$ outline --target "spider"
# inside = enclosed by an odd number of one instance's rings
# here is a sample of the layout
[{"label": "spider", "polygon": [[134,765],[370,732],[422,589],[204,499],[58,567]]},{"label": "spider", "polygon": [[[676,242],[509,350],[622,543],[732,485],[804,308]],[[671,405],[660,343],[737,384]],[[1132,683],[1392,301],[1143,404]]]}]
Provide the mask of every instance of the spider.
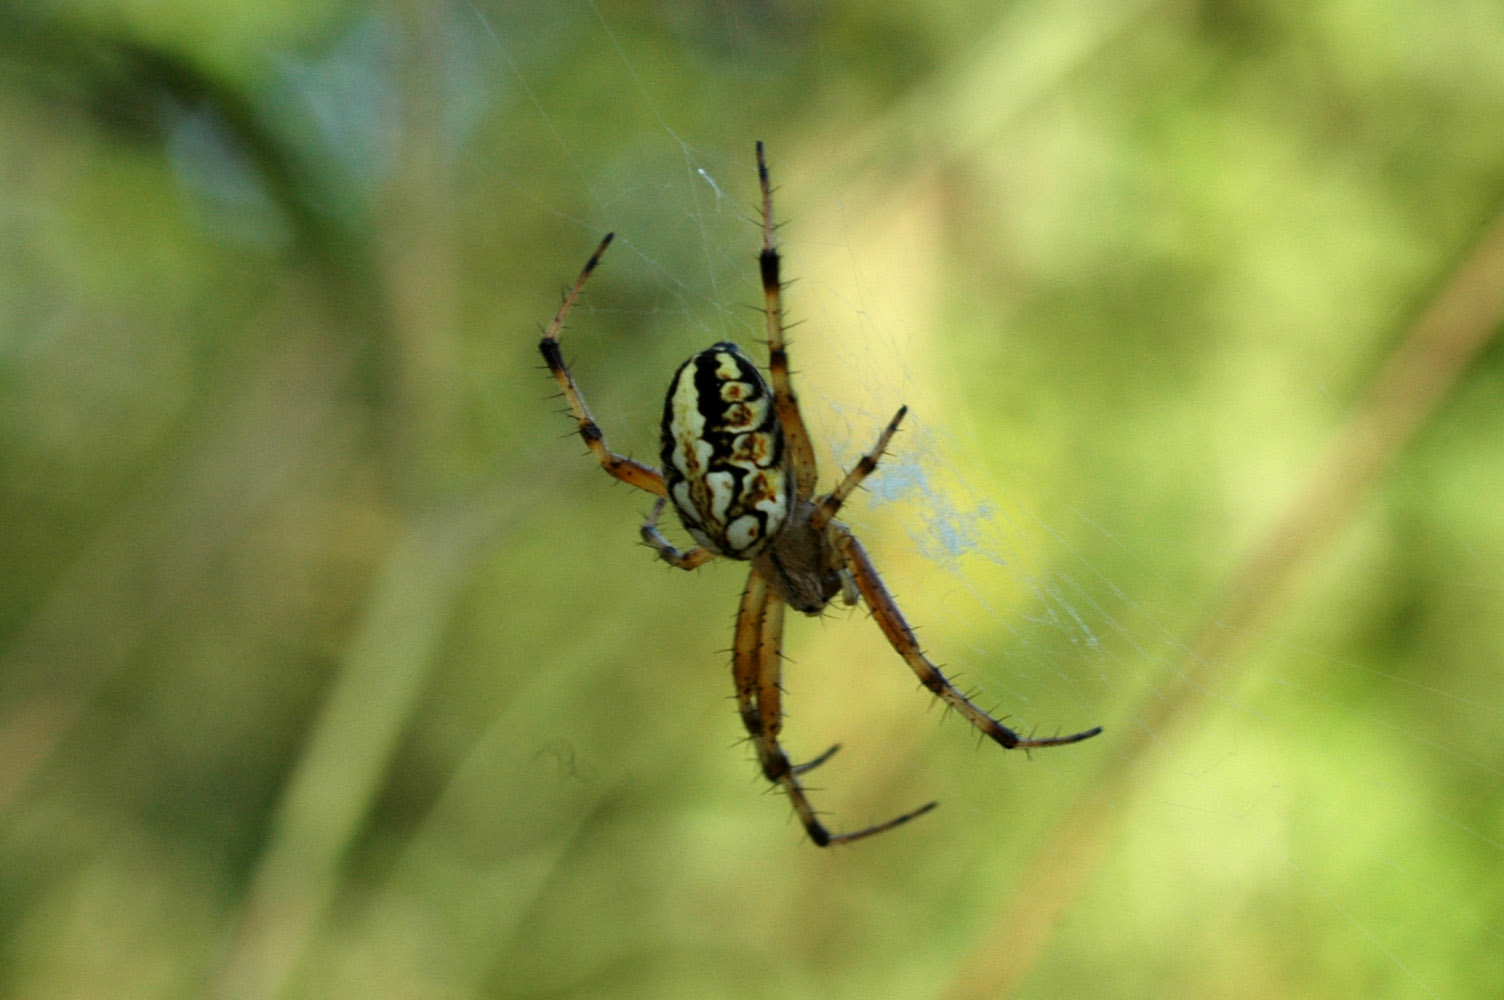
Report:
[{"label": "spider", "polygon": [[[762,248],[759,257],[769,360],[767,380],[735,343],[719,342],[690,357],[676,372],[666,393],[661,428],[661,471],[611,451],[562,357],[558,338],[572,307],[614,236],[605,235],[565,297],[538,346],[576,420],[580,437],[608,475],[658,497],[639,534],[665,563],[691,571],[716,557],[750,562],[750,573],[740,601],[732,649],[732,670],[740,715],[766,779],[787,794],[810,839],[819,846],[847,843],[895,828],[935,808],[934,801],[878,824],[847,832],[833,832],[820,821],[799,778],[834,755],[839,743],[805,764],[793,764],[778,741],[782,725],[781,654],[785,605],[814,617],[839,595],[847,606],[864,599],[887,640],[929,690],[1004,749],[1048,747],[1078,742],[1101,733],[1101,726],[1063,737],[1025,738],[989,715],[959,690],[928,660],[861,543],[835,516],[861,482],[872,473],[907,412],[902,406],[868,451],[829,493],[816,494],[817,464],[791,381],[784,333],[779,253],[775,246],[771,188],[762,142],[756,143],[756,157],[761,199]],[[670,501],[696,546],[681,552],[660,533],[657,521]]]}]

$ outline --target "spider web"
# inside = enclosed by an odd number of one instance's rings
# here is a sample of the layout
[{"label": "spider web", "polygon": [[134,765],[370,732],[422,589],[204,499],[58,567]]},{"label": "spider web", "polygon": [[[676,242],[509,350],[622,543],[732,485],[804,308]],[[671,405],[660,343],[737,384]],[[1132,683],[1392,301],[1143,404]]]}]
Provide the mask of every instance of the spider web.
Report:
[{"label": "spider web", "polygon": [[[1075,818],[1079,830],[1119,829],[1125,853],[1073,905],[1113,906],[1126,897],[1137,926],[1187,926],[1175,893],[1134,895],[1146,882],[1209,879],[1247,906],[1265,905],[1301,926],[1320,928],[1367,967],[1380,995],[1449,995],[1467,980],[1449,972],[1424,927],[1441,910],[1451,931],[1495,948],[1504,940],[1500,911],[1411,843],[1438,840],[1504,869],[1496,741],[1478,737],[1504,715],[1495,690],[1463,677],[1437,684],[1377,668],[1333,637],[1320,603],[1283,612],[1286,579],[1272,579],[1246,615],[1235,583],[1186,585],[1141,553],[1178,544],[1173,535],[1143,540],[1118,510],[1037,472],[1025,448],[997,455],[996,400],[958,398],[960,379],[935,372],[938,357],[955,365],[946,337],[944,281],[904,266],[943,239],[922,202],[875,205],[831,184],[821,143],[797,139],[769,146],[785,262],[798,389],[817,438],[826,481],[853,461],[900,402],[910,403],[913,416],[850,515],[930,648],[1025,726],[1073,728],[1106,721],[1108,772],[1131,789],[1093,788],[1127,816]],[[588,2],[566,44],[611,53],[595,86],[650,124],[635,137],[634,171],[586,167],[599,157],[493,31],[495,48],[526,95],[527,127],[547,134],[559,159],[589,183],[589,218],[562,211],[584,249],[601,228],[616,229],[628,249],[611,266],[648,273],[662,296],[640,308],[643,328],[663,330],[685,354],[715,339],[761,341],[753,268],[751,143],[770,123],[738,119],[713,130],[681,124],[675,96],[655,86],[624,20]],[[1226,913],[1194,914],[1232,937],[1186,950],[1187,963],[1257,954],[1267,926]],[[1378,526],[1361,514],[1351,534],[1336,536],[1339,555],[1307,585],[1340,601]],[[1132,951],[1132,943],[1107,943],[1102,954],[1065,948],[1061,959],[1042,958],[1020,994],[1047,995],[1045,983],[1070,981],[1069,961],[1112,967]],[[1494,788],[1494,806],[1476,810],[1413,777],[1427,759],[1469,784]],[[930,739],[924,753],[908,752],[921,784],[939,784],[956,764],[980,771],[999,761],[938,752]],[[1066,785],[1090,780],[1092,771],[1075,749],[1037,754],[1032,772]],[[794,666],[831,660],[849,640],[846,626],[792,639]],[[1456,569],[1495,615],[1503,582],[1471,540],[1472,559]],[[1396,685],[1431,707],[1406,718],[1369,705],[1370,691]],[[1338,735],[1325,751],[1292,756],[1281,749],[1288,740],[1321,742],[1330,718]],[[959,956],[954,987],[990,960],[985,944],[969,959]],[[1330,969],[1291,973],[1296,982],[1344,981],[1340,960]],[[827,697],[838,689],[792,678],[794,697]],[[1129,241],[1100,271],[1136,263]],[[1331,830],[1350,816],[1358,827],[1333,847]],[[1020,877],[1051,871],[1048,847]],[[990,782],[980,780],[949,796],[984,796]],[[1258,648],[1256,670],[1226,667]],[[1000,337],[1014,336],[1006,314],[990,318]],[[1329,785],[1322,758],[1351,777]],[[1154,846],[1167,827],[1178,831],[1172,850]],[[1261,542],[1250,536],[1229,548],[1257,554]],[[639,431],[634,448],[651,453],[651,428]],[[1171,978],[1198,979],[1171,956]],[[1411,817],[1385,829],[1375,814]],[[1312,476],[1320,476],[1320,451],[1311,452]],[[997,386],[1014,402],[1028,391]],[[1500,975],[1497,959],[1479,981]],[[876,156],[874,170],[896,169]]]}]

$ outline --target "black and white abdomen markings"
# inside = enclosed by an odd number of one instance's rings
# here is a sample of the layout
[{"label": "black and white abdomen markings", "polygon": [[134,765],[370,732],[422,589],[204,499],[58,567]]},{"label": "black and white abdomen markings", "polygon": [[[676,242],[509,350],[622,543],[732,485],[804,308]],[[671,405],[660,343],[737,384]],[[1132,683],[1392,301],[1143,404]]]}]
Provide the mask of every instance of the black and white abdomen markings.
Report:
[{"label": "black and white abdomen markings", "polygon": [[699,545],[730,558],[748,559],[758,554],[783,526],[793,503],[793,479],[784,466],[784,437],[775,412],[770,389],[751,361],[733,344],[722,341],[689,358],[675,373],[666,395],[662,427],[662,463],[668,494],[688,532]]}]

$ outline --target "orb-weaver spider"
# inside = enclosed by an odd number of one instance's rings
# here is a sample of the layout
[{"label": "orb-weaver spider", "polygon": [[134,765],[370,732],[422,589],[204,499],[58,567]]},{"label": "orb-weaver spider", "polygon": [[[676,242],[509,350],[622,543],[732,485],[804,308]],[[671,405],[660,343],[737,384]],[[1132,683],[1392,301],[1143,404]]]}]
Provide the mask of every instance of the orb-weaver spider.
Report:
[{"label": "orb-weaver spider", "polygon": [[[718,556],[751,562],[735,628],[732,662],[739,711],[766,778],[786,792],[811,840],[819,846],[849,842],[891,829],[935,808],[935,801],[884,822],[850,832],[833,833],[821,823],[798,778],[830,757],[836,746],[805,764],[793,765],[778,741],[782,723],[780,676],[784,605],[809,615],[819,614],[839,593],[848,605],[864,599],[886,638],[929,690],[1003,748],[1049,747],[1077,742],[1099,734],[1100,726],[1067,736],[1026,739],[988,714],[959,691],[924,654],[860,542],[834,517],[853,491],[874,469],[907,411],[902,406],[868,452],[829,494],[816,495],[816,460],[791,382],[782,316],[780,258],[774,243],[771,188],[761,142],[756,147],[762,218],[761,271],[771,387],[736,344],[719,342],[689,358],[675,373],[666,395],[662,424],[662,472],[611,451],[563,359],[558,338],[570,310],[613,237],[606,234],[572,286],[540,342],[541,353],[575,416],[581,438],[607,473],[658,498],[640,535],[669,564],[689,571]],[[670,500],[697,546],[680,552],[659,531],[656,523]]]}]

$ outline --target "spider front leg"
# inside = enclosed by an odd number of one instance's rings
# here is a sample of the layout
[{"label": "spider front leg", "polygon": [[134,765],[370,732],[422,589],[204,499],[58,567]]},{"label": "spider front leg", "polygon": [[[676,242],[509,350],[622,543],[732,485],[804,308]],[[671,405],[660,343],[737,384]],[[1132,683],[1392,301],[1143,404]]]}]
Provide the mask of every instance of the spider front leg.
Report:
[{"label": "spider front leg", "polygon": [[659,497],[667,496],[664,481],[658,470],[611,451],[607,445],[602,430],[593,418],[563,358],[558,339],[568,314],[594,269],[615,235],[608,233],[597,247],[566,296],[539,344],[540,351],[550,371],[559,385],[576,419],[580,436],[606,472],[615,478]]},{"label": "spider front leg", "polygon": [[912,631],[885,587],[865,550],[851,533],[842,529],[836,543],[848,569],[879,626],[890,643],[915,672],[923,685],[963,716],[977,729],[1006,749],[1048,747],[1073,743],[1095,736],[1103,730],[1099,726],[1067,736],[1043,738],[1025,738],[995,719],[961,693],[923,653]]},{"label": "spider front leg", "polygon": [[792,385],[782,315],[781,257],[775,245],[771,184],[762,141],[755,143],[761,199],[763,243],[759,258],[759,270],[764,293],[764,309],[769,357],[769,373],[774,393],[774,404],[790,455],[799,497],[813,496],[818,474],[812,442],[805,426]]},{"label": "spider front leg", "polygon": [[671,565],[684,570],[692,570],[716,557],[716,553],[698,545],[686,551],[680,551],[667,540],[657,528],[657,522],[668,501],[659,497],[646,521],[639,530],[645,543],[656,550],[660,558]]},{"label": "spider front leg", "polygon": [[811,840],[819,847],[850,842],[892,829],[935,808],[933,802],[880,824],[847,833],[833,833],[822,824],[797,777],[828,759],[835,751],[834,747],[804,765],[792,765],[777,739],[782,723],[780,679],[784,601],[755,568],[750,574],[739,611],[733,649],[733,671],[740,715],[754,744],[764,776],[785,791]]}]

